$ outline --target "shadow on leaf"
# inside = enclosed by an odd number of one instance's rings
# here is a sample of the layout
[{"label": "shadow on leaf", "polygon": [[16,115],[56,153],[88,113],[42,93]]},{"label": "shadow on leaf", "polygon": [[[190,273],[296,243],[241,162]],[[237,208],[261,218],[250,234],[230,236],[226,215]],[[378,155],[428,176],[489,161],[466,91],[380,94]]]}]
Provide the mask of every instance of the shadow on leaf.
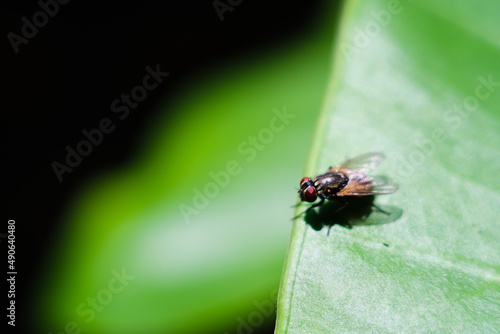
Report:
[{"label": "shadow on leaf", "polygon": [[355,226],[379,225],[394,222],[402,216],[403,210],[399,207],[388,205],[378,205],[374,206],[374,196],[366,196],[364,197],[343,197],[348,203],[343,209],[339,210],[343,204],[338,201],[327,201],[319,207],[310,210],[305,213],[304,221],[315,230],[319,232],[325,225],[330,229],[335,225],[339,225],[350,229]]}]

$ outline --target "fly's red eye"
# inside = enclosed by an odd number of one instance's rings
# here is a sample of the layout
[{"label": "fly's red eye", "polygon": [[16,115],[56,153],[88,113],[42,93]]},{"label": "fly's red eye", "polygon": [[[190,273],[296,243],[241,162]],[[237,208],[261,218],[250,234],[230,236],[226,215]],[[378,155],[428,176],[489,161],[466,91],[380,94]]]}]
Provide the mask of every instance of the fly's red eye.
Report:
[{"label": "fly's red eye", "polygon": [[305,177],[300,181],[300,185],[301,185],[305,182],[311,181],[310,180],[310,178],[306,177]]},{"label": "fly's red eye", "polygon": [[314,187],[310,186],[305,190],[304,195],[304,200],[309,202],[313,202],[315,201],[317,197],[316,193],[316,189]]}]

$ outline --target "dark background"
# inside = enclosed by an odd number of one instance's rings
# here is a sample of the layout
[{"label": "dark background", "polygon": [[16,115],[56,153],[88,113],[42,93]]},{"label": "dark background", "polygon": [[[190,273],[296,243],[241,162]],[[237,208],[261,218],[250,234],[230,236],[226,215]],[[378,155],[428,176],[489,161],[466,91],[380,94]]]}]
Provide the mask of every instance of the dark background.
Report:
[{"label": "dark background", "polygon": [[[73,1],[60,6],[57,14],[48,21],[28,43],[19,45],[19,53],[15,53],[7,36],[10,31],[20,35],[24,16],[33,23],[33,15],[42,9],[36,0],[1,3],[2,53],[2,103],[1,114],[3,165],[4,215],[2,233],[6,232],[8,218],[16,220],[16,268],[18,273],[16,284],[16,328],[18,333],[29,321],[30,285],[44,269],[43,260],[53,242],[62,215],[72,195],[85,181],[89,174],[130,161],[133,157],[134,144],[143,133],[145,124],[155,118],[159,104],[178,94],[181,83],[194,79],[202,71],[275,46],[293,40],[312,26],[320,8],[320,1],[301,2],[295,5],[287,1],[242,1],[231,11],[226,11],[222,22],[211,1],[102,1]],[[102,118],[110,116],[110,103],[141,83],[148,65],[153,68],[159,63],[162,71],[170,72],[170,76],[143,101],[97,148],[60,183],[50,166],[53,161],[65,162],[66,145],[75,146],[82,138],[81,130],[96,128]],[[262,331],[273,332],[273,323]],[[2,249],[6,255],[5,239],[2,239]]]}]

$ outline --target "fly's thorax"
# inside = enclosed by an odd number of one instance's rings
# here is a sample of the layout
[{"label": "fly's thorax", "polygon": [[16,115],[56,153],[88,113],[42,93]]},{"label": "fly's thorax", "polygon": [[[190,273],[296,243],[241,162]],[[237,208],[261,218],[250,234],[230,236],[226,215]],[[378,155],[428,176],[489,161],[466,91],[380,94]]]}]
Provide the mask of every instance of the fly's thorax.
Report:
[{"label": "fly's thorax", "polygon": [[329,198],[334,196],[348,184],[349,180],[348,176],[341,172],[329,172],[318,176],[313,180],[314,186],[319,196],[326,198]]}]

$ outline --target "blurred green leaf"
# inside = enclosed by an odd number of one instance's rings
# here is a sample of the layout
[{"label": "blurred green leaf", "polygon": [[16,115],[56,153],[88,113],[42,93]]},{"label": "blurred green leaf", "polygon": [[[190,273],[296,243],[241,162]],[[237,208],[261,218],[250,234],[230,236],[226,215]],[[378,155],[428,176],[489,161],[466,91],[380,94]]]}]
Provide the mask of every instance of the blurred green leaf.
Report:
[{"label": "blurred green leaf", "polygon": [[402,210],[402,216],[395,221],[379,224],[355,226],[351,229],[335,225],[327,237],[327,227],[322,228],[301,219],[295,221],[281,285],[278,306],[277,333],[344,333],[348,332],[409,333],[421,332],[490,333],[500,330],[500,230],[499,226],[500,180],[497,174],[500,169],[500,40],[498,36],[500,3],[493,1],[478,2],[462,0],[451,3],[427,0],[409,1],[369,1],[353,0],[345,4],[336,43],[330,86],[306,169],[307,175],[314,176],[349,157],[372,151],[383,151],[388,158],[379,169],[380,173],[391,176],[401,187],[396,194],[375,198],[377,204]]},{"label": "blurred green leaf", "polygon": [[[275,304],[277,291],[290,232],[292,205],[296,200],[295,184],[300,175],[326,86],[332,30],[328,21],[327,30],[318,25],[289,43],[232,63],[227,62],[180,87],[176,99],[164,102],[169,116],[156,118],[144,131],[144,137],[137,145],[137,155],[132,163],[119,169],[108,170],[93,178],[74,195],[73,204],[63,218],[66,229],[60,232],[54,253],[46,267],[47,276],[36,289],[36,319],[43,324],[40,332],[61,332],[74,323],[84,333],[209,333],[236,330],[243,320],[256,329],[258,321],[247,318],[262,305]],[[112,279],[122,270],[132,278],[119,292],[107,293],[120,286]],[[121,124],[115,115],[102,115],[113,119],[119,132]],[[274,323],[273,315],[263,313],[263,321]],[[284,120],[276,115],[286,113],[293,116]],[[192,208],[183,214],[182,205]],[[161,68],[168,71],[168,64],[161,63]],[[228,177],[228,168],[236,171]]]}]

